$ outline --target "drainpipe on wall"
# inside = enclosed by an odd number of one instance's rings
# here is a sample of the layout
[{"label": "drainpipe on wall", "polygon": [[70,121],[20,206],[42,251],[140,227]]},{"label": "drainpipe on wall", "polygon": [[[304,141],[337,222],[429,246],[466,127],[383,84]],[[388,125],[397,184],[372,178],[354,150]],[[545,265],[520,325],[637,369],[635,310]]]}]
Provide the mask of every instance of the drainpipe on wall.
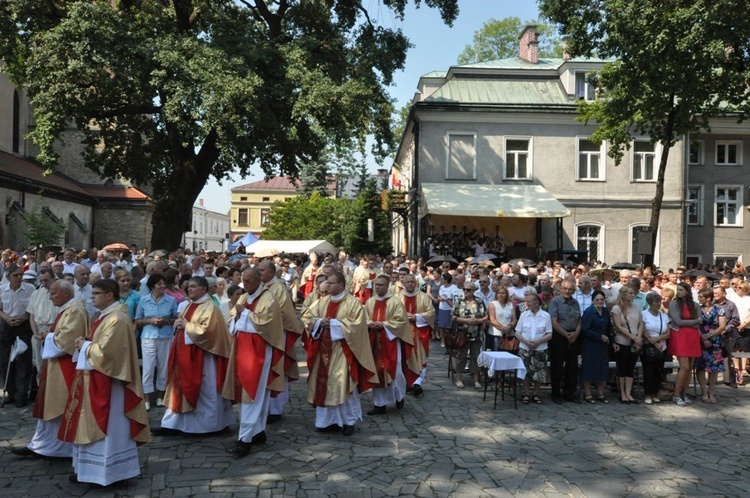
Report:
[{"label": "drainpipe on wall", "polygon": [[[420,202],[419,204],[420,195],[419,172],[419,143],[421,127],[421,122],[413,115],[412,119],[414,123],[413,131],[414,135],[414,165],[413,169],[414,173],[413,178],[414,197],[413,202],[413,220],[411,224],[411,254],[417,256],[422,255],[423,251],[421,244],[421,235],[422,233],[419,212]],[[414,112],[412,107],[412,113]]]},{"label": "drainpipe on wall", "polygon": [[689,156],[690,134],[689,132],[683,136],[683,175],[684,175],[682,191],[680,195],[681,203],[681,214],[682,218],[681,223],[683,227],[682,246],[679,252],[680,256],[679,260],[679,264],[685,264],[687,255],[687,243],[688,231],[687,218],[686,195],[687,187],[689,184]]}]

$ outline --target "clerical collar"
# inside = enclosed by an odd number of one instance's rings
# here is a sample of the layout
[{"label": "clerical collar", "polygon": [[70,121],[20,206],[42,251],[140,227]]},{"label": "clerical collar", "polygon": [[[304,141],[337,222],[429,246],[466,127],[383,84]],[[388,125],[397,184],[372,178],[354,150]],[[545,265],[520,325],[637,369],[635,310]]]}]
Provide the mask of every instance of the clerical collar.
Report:
[{"label": "clerical collar", "polygon": [[385,295],[381,297],[376,294],[375,297],[377,301],[382,301],[388,298],[392,297],[392,295],[390,291],[387,291]]},{"label": "clerical collar", "polygon": [[409,297],[413,297],[417,294],[419,290],[415,288],[415,291],[411,293],[409,293],[404,287],[402,292],[405,296]]},{"label": "clerical collar", "polygon": [[338,301],[342,300],[345,296],[347,292],[346,290],[345,290],[340,293],[336,295],[332,296],[331,295],[331,300],[334,301]]},{"label": "clerical collar", "polygon": [[275,275],[273,278],[264,284],[263,283],[263,287],[268,287],[272,284],[278,280],[279,280]]},{"label": "clerical collar", "polygon": [[67,302],[60,306],[59,306],[58,310],[60,313],[66,309],[75,299],[72,299]]},{"label": "clerical collar", "polygon": [[196,300],[191,300],[191,303],[195,304],[199,304],[204,302],[210,299],[210,295],[208,293],[206,294],[205,294],[200,298]]},{"label": "clerical collar", "polygon": [[259,285],[255,292],[253,294],[249,295],[248,296],[246,302],[248,303],[252,303],[260,294],[264,289],[264,286]]}]

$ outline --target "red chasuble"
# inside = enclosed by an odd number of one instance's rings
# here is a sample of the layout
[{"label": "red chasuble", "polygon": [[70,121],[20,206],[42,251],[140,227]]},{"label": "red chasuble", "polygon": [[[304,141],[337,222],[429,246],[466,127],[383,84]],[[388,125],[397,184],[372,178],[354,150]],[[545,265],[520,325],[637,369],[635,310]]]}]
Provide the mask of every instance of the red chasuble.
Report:
[{"label": "red chasuble", "polygon": [[[385,388],[396,378],[398,340],[389,341],[385,329],[375,329],[369,328],[370,342],[378,376],[378,387]],[[389,298],[381,300],[376,300],[373,311],[372,321],[377,322],[382,322],[386,321],[386,312],[387,302]]]},{"label": "red chasuble", "polygon": [[[430,326],[417,327],[415,323],[409,322],[415,339],[414,344],[416,344],[416,339],[418,339],[422,344],[425,355],[424,361],[429,357],[429,347],[432,330]],[[412,296],[404,296],[404,302],[405,308],[408,314],[417,314],[417,295]]]},{"label": "red chasuble", "polygon": [[[41,377],[38,390],[33,409],[33,417],[43,420],[45,405],[48,363],[49,360],[44,360],[42,368]],[[69,391],[76,376],[76,365],[72,360],[72,356],[66,354],[57,358],[65,383]],[[54,334],[57,325],[64,311],[57,315],[49,333]]]},{"label": "red chasuble", "polygon": [[317,268],[313,267],[309,276],[302,289],[303,297],[305,298],[313,291],[315,283],[315,279]]},{"label": "red chasuble", "polygon": [[[168,363],[168,384],[172,386],[171,397],[165,401],[165,406],[177,413],[186,413],[194,410],[197,404],[201,388],[204,357],[204,350],[195,344],[185,345],[185,329],[178,329],[173,340]],[[216,384],[217,392],[221,392],[221,387],[227,371],[227,358],[215,356],[217,361]],[[190,321],[200,303],[190,303],[184,316],[184,321]],[[184,406],[182,402],[183,396],[190,406]]]}]

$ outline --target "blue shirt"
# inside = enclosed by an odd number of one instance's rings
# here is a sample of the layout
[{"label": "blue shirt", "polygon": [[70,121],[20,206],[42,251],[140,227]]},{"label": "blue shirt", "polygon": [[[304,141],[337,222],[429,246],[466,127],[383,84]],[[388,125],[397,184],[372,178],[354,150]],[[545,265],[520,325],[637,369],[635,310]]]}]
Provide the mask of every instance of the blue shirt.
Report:
[{"label": "blue shirt", "polygon": [[[136,319],[152,318],[157,317],[169,319],[177,316],[177,304],[175,299],[168,295],[164,294],[158,303],[153,299],[151,292],[149,294],[141,297],[136,312]],[[155,325],[147,324],[143,326],[141,334],[141,339],[169,339],[174,336],[173,324],[166,324],[159,327]]]},{"label": "blue shirt", "polygon": [[128,308],[128,313],[131,320],[135,320],[135,316],[137,307],[141,296],[135,291],[131,291],[126,298],[122,297],[119,299],[120,303],[125,303]]}]

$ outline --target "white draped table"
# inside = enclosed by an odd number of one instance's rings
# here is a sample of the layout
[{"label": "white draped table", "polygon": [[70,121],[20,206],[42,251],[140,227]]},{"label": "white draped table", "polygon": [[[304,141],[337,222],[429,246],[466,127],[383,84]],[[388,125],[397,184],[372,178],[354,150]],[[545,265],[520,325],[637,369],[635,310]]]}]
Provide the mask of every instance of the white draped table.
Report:
[{"label": "white draped table", "polygon": [[514,404],[517,409],[517,378],[525,379],[526,373],[526,369],[524,364],[520,357],[507,352],[499,352],[485,351],[481,352],[477,360],[479,366],[486,370],[484,386],[484,395],[483,399],[485,401],[490,377],[494,380],[495,387],[494,408],[497,406],[497,398],[498,392],[502,391],[502,398],[504,401],[504,395],[505,375],[496,375],[498,372],[503,373],[508,371],[513,373],[513,377],[510,382],[513,389]]}]

